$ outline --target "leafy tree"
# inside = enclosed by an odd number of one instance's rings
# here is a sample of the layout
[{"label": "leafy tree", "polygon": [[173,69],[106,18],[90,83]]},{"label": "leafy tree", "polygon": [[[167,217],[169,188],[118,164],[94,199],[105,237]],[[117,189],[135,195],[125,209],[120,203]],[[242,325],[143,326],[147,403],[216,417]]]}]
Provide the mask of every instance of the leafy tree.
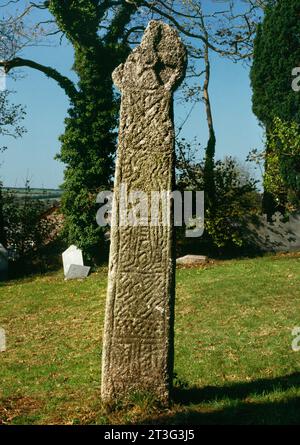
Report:
[{"label": "leafy tree", "polygon": [[32,264],[33,260],[37,260],[43,248],[52,240],[52,236],[55,231],[55,223],[51,219],[47,217],[45,203],[40,200],[31,198],[31,191],[28,181],[25,188],[25,193],[20,197],[14,191],[2,190],[3,202],[3,216],[4,230],[6,245],[15,255],[17,261],[19,262]]},{"label": "leafy tree", "polygon": [[[11,91],[5,90],[0,92],[0,136],[4,137],[8,136],[9,137],[17,138],[22,136],[26,131],[22,123],[25,117],[25,111],[23,106],[14,104],[9,101],[9,97],[12,93]],[[6,146],[0,147],[0,151],[3,151],[8,147]]]},{"label": "leafy tree", "polygon": [[200,2],[195,2],[194,5],[198,15],[197,19],[203,36],[202,47],[193,50],[190,54],[192,58],[195,57],[203,60],[203,70],[197,75],[193,64],[190,68],[193,77],[199,77],[204,76],[203,85],[198,87],[187,85],[187,98],[199,100],[199,92],[205,106],[206,117],[208,130],[208,141],[205,150],[205,160],[203,170],[203,187],[205,194],[206,207],[210,208],[212,214],[216,206],[216,187],[214,175],[216,145],[217,141],[214,125],[213,113],[210,95],[210,85],[211,71],[210,54],[213,51],[223,57],[228,57],[234,61],[243,60],[247,60],[252,57],[253,41],[253,37],[255,34],[256,24],[260,17],[259,10],[265,8],[266,1],[251,1],[243,3],[249,3],[249,9],[243,10],[243,14],[237,13],[233,2],[230,2],[227,10],[218,11],[217,9],[211,14],[205,13]]},{"label": "leafy tree", "polygon": [[[254,58],[251,73],[251,80],[253,91],[253,110],[259,120],[266,129],[267,141],[266,150],[266,179],[274,173],[267,171],[274,169],[274,156],[273,158],[275,139],[278,135],[278,118],[287,125],[294,123],[300,124],[300,95],[292,90],[292,70],[299,65],[300,57],[299,32],[300,20],[300,4],[298,0],[281,0],[272,2],[266,7],[264,21],[258,28],[254,48]],[[299,167],[297,162],[293,162],[292,157],[278,156],[278,171],[284,175],[283,181],[286,185],[293,184],[298,188]],[[272,213],[278,204],[278,200],[282,201],[282,195],[274,200],[274,194],[270,193],[267,185],[264,201],[266,213]],[[280,137],[277,141],[278,146],[275,150],[277,156],[282,145]],[[273,152],[268,153],[268,149]]]},{"label": "leafy tree", "polygon": [[[73,46],[75,59],[73,68],[79,79],[78,85],[51,67],[20,57],[16,53],[0,62],[7,73],[16,68],[27,66],[40,71],[57,82],[65,91],[70,100],[69,116],[66,120],[66,131],[61,138],[62,146],[58,158],[66,164],[65,177],[63,187],[64,192],[62,206],[65,217],[65,229],[68,241],[81,247],[90,259],[94,259],[100,251],[99,244],[103,236],[103,230],[96,225],[96,196],[99,191],[111,187],[116,139],[118,100],[112,85],[111,74],[115,67],[126,58],[131,46],[136,43],[150,18],[155,19],[162,18],[177,28],[185,40],[191,55],[197,58],[200,54],[193,41],[201,42],[208,49],[230,57],[248,57],[249,51],[248,43],[253,35],[253,20],[249,18],[255,8],[251,4],[247,13],[234,15],[230,6],[227,13],[233,30],[232,20],[237,20],[239,30],[224,34],[223,29],[229,27],[218,21],[219,32],[205,33],[201,24],[202,10],[202,2],[198,0],[174,2],[170,0],[157,0],[149,2],[142,0],[48,0],[40,3],[30,3],[25,12],[27,15],[34,7],[46,13],[46,19],[41,22],[52,27],[48,34],[65,36]],[[207,20],[213,22],[218,15],[207,16]],[[214,152],[214,147],[208,153],[211,159]],[[9,26],[16,20],[10,19]],[[209,22],[206,29],[211,30]],[[211,166],[209,159],[207,165]]]},{"label": "leafy tree", "polygon": [[69,243],[74,243],[83,248],[90,260],[96,258],[100,252],[99,243],[103,234],[102,228],[98,227],[95,220],[96,210],[96,196],[101,188],[107,189],[111,188],[111,179],[113,172],[115,145],[115,129],[117,125],[117,101],[113,92],[111,74],[115,67],[120,64],[128,53],[130,46],[118,42],[118,38],[128,22],[133,11],[133,7],[126,7],[120,10],[107,35],[102,40],[98,35],[98,25],[106,11],[94,1],[83,1],[71,2],[51,1],[48,8],[56,18],[57,22],[73,45],[75,52],[74,69],[79,77],[79,90],[69,111],[69,116],[66,120],[66,128],[65,133],[61,138],[62,145],[60,154],[58,158],[67,165],[63,187],[62,207],[66,220],[66,228]]},{"label": "leafy tree", "polygon": [[[203,86],[203,99],[205,104],[208,129],[208,134],[209,134],[207,146],[205,152],[205,160],[203,172],[204,174],[203,178],[204,182],[203,187],[204,188],[206,205],[209,206],[211,212],[214,212],[216,204],[216,187],[214,174],[215,160],[216,140],[210,96],[209,91],[211,72],[211,68],[209,56],[209,49],[208,42],[204,46],[204,54],[203,54],[205,66],[205,78]],[[203,29],[208,41],[209,39],[208,33],[203,16],[202,19],[202,25]]]},{"label": "leafy tree", "polygon": [[[16,138],[21,137],[26,131],[22,123],[25,117],[25,111],[23,106],[14,104],[10,100],[10,96],[13,92],[6,89],[0,89],[0,136]],[[17,35],[25,35],[22,31],[22,20],[17,19],[15,20],[0,20],[0,59],[3,60],[13,57],[18,46],[17,43]],[[3,204],[3,198],[2,183],[0,180],[0,243],[6,246],[6,241],[4,227]],[[5,144],[0,147],[0,152],[2,152],[8,148]],[[1,79],[5,74],[2,67],[1,70],[0,75]],[[3,88],[4,84],[1,84],[1,88]]]},{"label": "leafy tree", "polygon": [[[295,210],[299,207],[300,197],[300,125],[295,122],[287,123],[278,118],[275,118],[272,125],[272,131],[268,136],[266,143],[266,150],[260,152],[253,150],[249,155],[248,160],[256,162],[258,164],[262,162],[267,163],[268,167],[265,171],[263,177],[265,190],[269,193],[279,209],[283,212],[288,211],[290,212]],[[294,175],[290,175],[291,169],[298,173]]]},{"label": "leafy tree", "polygon": [[[25,116],[25,112],[23,106],[14,104],[9,101],[10,91],[6,90],[0,92],[0,136],[4,137],[6,136],[16,138],[22,136],[26,130],[21,124]],[[2,183],[0,180],[0,243],[6,246],[6,240],[4,228],[3,201]],[[7,146],[0,147],[0,152],[6,150]]]},{"label": "leafy tree", "polygon": [[250,233],[247,227],[252,218],[257,215],[260,209],[260,204],[256,187],[256,181],[249,176],[244,174],[237,161],[231,157],[227,157],[222,161],[217,161],[215,167],[214,172],[216,191],[216,207],[212,210],[208,208],[205,217],[205,227],[208,235],[214,245],[222,249],[231,249],[237,247],[243,247],[248,245]]},{"label": "leafy tree", "polygon": [[[205,231],[200,243],[209,250],[214,248],[224,251],[247,246],[252,243],[249,229],[247,229],[249,221],[259,213],[261,205],[256,186],[257,182],[251,176],[249,172],[234,159],[227,156],[224,160],[217,160],[214,164],[215,200],[215,205],[213,208],[205,202]],[[205,159],[200,162],[195,162],[195,144],[187,142],[183,140],[178,148],[179,152],[177,170],[179,188],[185,190],[203,190],[205,179]]]}]

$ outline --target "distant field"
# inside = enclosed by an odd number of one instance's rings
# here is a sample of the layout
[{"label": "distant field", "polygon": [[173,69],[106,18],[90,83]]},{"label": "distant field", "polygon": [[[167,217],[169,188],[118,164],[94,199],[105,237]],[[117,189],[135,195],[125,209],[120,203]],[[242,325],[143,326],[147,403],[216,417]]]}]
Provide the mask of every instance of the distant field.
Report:
[{"label": "distant field", "polygon": [[[34,188],[30,189],[30,195],[32,199],[47,200],[60,200],[62,194],[62,190],[52,189],[43,189]],[[11,192],[15,194],[18,198],[22,198],[26,193],[27,192],[25,188],[12,188],[4,187],[3,190],[7,192]]]},{"label": "distant field", "polygon": [[102,332],[107,279],[107,268],[100,269],[85,281],[65,282],[62,272],[0,284],[0,325],[7,331],[8,345],[7,352],[0,354],[0,423],[13,424],[116,424],[120,423],[189,424],[300,424],[300,353],[292,350],[292,329],[300,324],[300,258],[300,254],[268,256],[262,258],[216,262],[202,268],[177,270],[175,385],[176,389],[170,409],[164,410],[153,406],[147,396],[137,395],[125,405],[109,415],[102,408],[100,398],[100,383]]}]

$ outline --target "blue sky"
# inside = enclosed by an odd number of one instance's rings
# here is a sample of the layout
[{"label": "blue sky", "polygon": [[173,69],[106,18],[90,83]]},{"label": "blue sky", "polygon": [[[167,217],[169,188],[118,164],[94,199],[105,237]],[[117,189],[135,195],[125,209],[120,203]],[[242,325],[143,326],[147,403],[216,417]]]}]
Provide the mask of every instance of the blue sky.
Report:
[{"label": "blue sky", "polygon": [[[30,179],[32,187],[38,187],[57,188],[63,181],[63,175],[64,165],[53,158],[60,149],[59,136],[64,130],[64,119],[67,115],[68,101],[64,93],[53,80],[46,78],[41,72],[27,69],[22,72],[24,77],[14,82],[8,80],[8,88],[16,91],[13,97],[14,103],[20,103],[26,106],[27,115],[24,124],[28,131],[22,138],[17,140],[7,139],[8,150],[1,157],[0,177],[5,186],[15,186],[22,187],[26,179]],[[249,68],[211,54],[211,68],[212,72],[210,89],[217,143],[216,158],[222,158],[227,155],[232,155],[243,162],[251,149],[262,147],[263,134],[251,109],[251,91],[249,79]],[[73,58],[72,47],[64,41],[62,46],[29,48],[21,55],[48,65],[53,66],[70,77],[75,78],[71,70]],[[184,128],[181,134],[188,139],[197,138],[203,147],[207,140],[207,129],[203,104],[198,104]],[[175,104],[176,123],[180,123],[185,117],[191,106]]]}]

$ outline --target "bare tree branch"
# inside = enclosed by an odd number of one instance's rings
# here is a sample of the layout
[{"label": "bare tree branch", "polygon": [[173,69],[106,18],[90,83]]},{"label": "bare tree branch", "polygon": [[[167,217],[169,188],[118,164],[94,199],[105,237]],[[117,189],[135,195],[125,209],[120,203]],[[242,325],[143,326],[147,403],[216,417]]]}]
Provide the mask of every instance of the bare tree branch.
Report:
[{"label": "bare tree branch", "polygon": [[68,78],[59,73],[59,72],[51,67],[45,66],[31,60],[18,57],[8,61],[0,61],[0,67],[4,68],[5,73],[9,73],[13,69],[23,67],[29,67],[33,69],[37,70],[43,73],[48,77],[56,81],[59,85],[66,93],[73,103],[78,97],[78,92],[72,81]]}]

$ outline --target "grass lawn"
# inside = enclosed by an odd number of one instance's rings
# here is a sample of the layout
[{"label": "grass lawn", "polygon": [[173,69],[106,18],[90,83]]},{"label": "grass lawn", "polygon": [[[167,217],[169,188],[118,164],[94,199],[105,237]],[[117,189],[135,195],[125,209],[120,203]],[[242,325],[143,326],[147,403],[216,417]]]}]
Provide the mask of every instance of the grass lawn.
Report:
[{"label": "grass lawn", "polygon": [[65,282],[61,272],[45,276],[13,281],[0,285],[0,324],[7,332],[7,351],[0,354],[0,424],[39,424],[118,423],[221,424],[283,424],[300,423],[300,353],[292,350],[292,329],[300,324],[300,258],[300,254],[268,256],[262,258],[216,262],[203,268],[177,269],[177,276],[175,384],[174,401],[168,410],[153,406],[147,397],[141,396],[109,415],[102,409],[100,399],[100,375],[102,331],[107,279],[105,267],[84,281]]}]

